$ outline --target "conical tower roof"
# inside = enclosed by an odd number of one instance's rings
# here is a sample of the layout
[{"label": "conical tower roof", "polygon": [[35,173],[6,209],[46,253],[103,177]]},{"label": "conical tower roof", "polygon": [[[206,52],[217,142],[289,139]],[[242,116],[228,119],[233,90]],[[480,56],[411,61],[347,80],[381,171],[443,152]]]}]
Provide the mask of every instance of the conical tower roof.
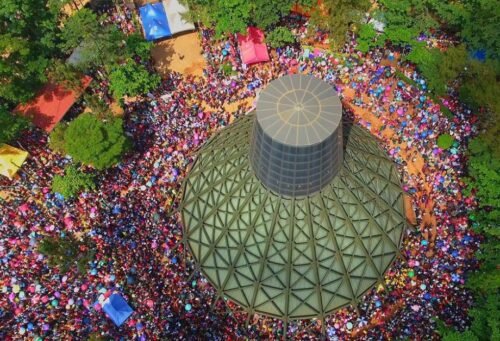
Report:
[{"label": "conical tower roof", "polygon": [[[260,180],[249,156],[254,149],[255,129],[258,114],[252,113],[238,119],[210,139],[200,151],[184,183],[182,209],[185,241],[203,273],[220,294],[238,303],[250,313],[258,313],[283,319],[323,318],[328,314],[348,304],[354,304],[374,285],[383,281],[384,273],[398,254],[405,225],[402,190],[396,167],[377,143],[376,139],[363,129],[344,121],[336,125],[333,129],[342,128],[342,161],[333,177],[317,191],[298,196],[279,193]],[[325,134],[324,139],[332,134]]]}]

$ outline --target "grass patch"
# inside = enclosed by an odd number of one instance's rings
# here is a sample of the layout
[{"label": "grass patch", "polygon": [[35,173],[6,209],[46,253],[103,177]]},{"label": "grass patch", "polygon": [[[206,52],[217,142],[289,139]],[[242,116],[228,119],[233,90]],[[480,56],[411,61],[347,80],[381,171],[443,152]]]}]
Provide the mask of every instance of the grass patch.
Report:
[{"label": "grass patch", "polygon": [[438,137],[437,142],[438,147],[445,150],[450,148],[453,144],[454,140],[452,136],[449,134],[443,134]]}]

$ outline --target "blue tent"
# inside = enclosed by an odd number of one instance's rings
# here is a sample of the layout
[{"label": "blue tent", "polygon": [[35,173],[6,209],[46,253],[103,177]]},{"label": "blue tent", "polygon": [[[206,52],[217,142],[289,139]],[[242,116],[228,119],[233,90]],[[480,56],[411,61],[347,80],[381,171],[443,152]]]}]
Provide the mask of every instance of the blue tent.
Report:
[{"label": "blue tent", "polygon": [[153,4],[148,4],[140,8],[139,10],[142,23],[145,33],[146,40],[151,41],[166,37],[172,36],[168,22],[166,14],[164,7],[162,3],[155,3]]},{"label": "blue tent", "polygon": [[476,50],[471,52],[471,56],[472,58],[482,62],[485,61],[486,57],[486,50]]},{"label": "blue tent", "polygon": [[118,327],[122,325],[133,312],[132,308],[128,304],[122,297],[120,294],[114,293],[109,298],[105,300],[102,306],[104,311],[112,320]]}]

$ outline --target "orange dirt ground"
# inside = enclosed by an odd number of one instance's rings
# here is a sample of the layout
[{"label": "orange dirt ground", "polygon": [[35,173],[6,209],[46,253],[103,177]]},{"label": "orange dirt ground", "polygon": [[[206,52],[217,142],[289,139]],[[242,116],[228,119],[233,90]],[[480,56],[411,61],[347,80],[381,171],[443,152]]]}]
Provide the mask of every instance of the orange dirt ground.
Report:
[{"label": "orange dirt ground", "polygon": [[172,71],[178,72],[187,75],[202,76],[202,71],[206,64],[202,54],[201,43],[197,32],[190,33],[187,33],[156,43],[152,50],[152,56],[155,62],[155,67],[160,74],[164,76]]}]

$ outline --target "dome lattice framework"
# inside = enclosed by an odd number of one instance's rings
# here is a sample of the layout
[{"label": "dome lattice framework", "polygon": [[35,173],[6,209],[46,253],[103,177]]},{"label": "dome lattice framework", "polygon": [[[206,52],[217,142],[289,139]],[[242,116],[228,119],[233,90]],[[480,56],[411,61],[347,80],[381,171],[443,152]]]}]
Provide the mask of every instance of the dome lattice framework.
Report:
[{"label": "dome lattice framework", "polygon": [[238,119],[230,126],[219,132],[202,147],[183,185],[182,217],[184,225],[184,238],[202,272],[221,295],[235,301],[250,313],[258,313],[287,320],[293,319],[322,318],[347,304],[356,304],[367,291],[378,283],[383,283],[383,275],[398,254],[405,226],[402,189],[396,167],[377,143],[376,139],[360,127],[343,121],[344,157],[340,172],[320,191],[302,198],[286,198],[266,188],[256,176],[249,162],[249,142],[255,117],[254,112]]}]

